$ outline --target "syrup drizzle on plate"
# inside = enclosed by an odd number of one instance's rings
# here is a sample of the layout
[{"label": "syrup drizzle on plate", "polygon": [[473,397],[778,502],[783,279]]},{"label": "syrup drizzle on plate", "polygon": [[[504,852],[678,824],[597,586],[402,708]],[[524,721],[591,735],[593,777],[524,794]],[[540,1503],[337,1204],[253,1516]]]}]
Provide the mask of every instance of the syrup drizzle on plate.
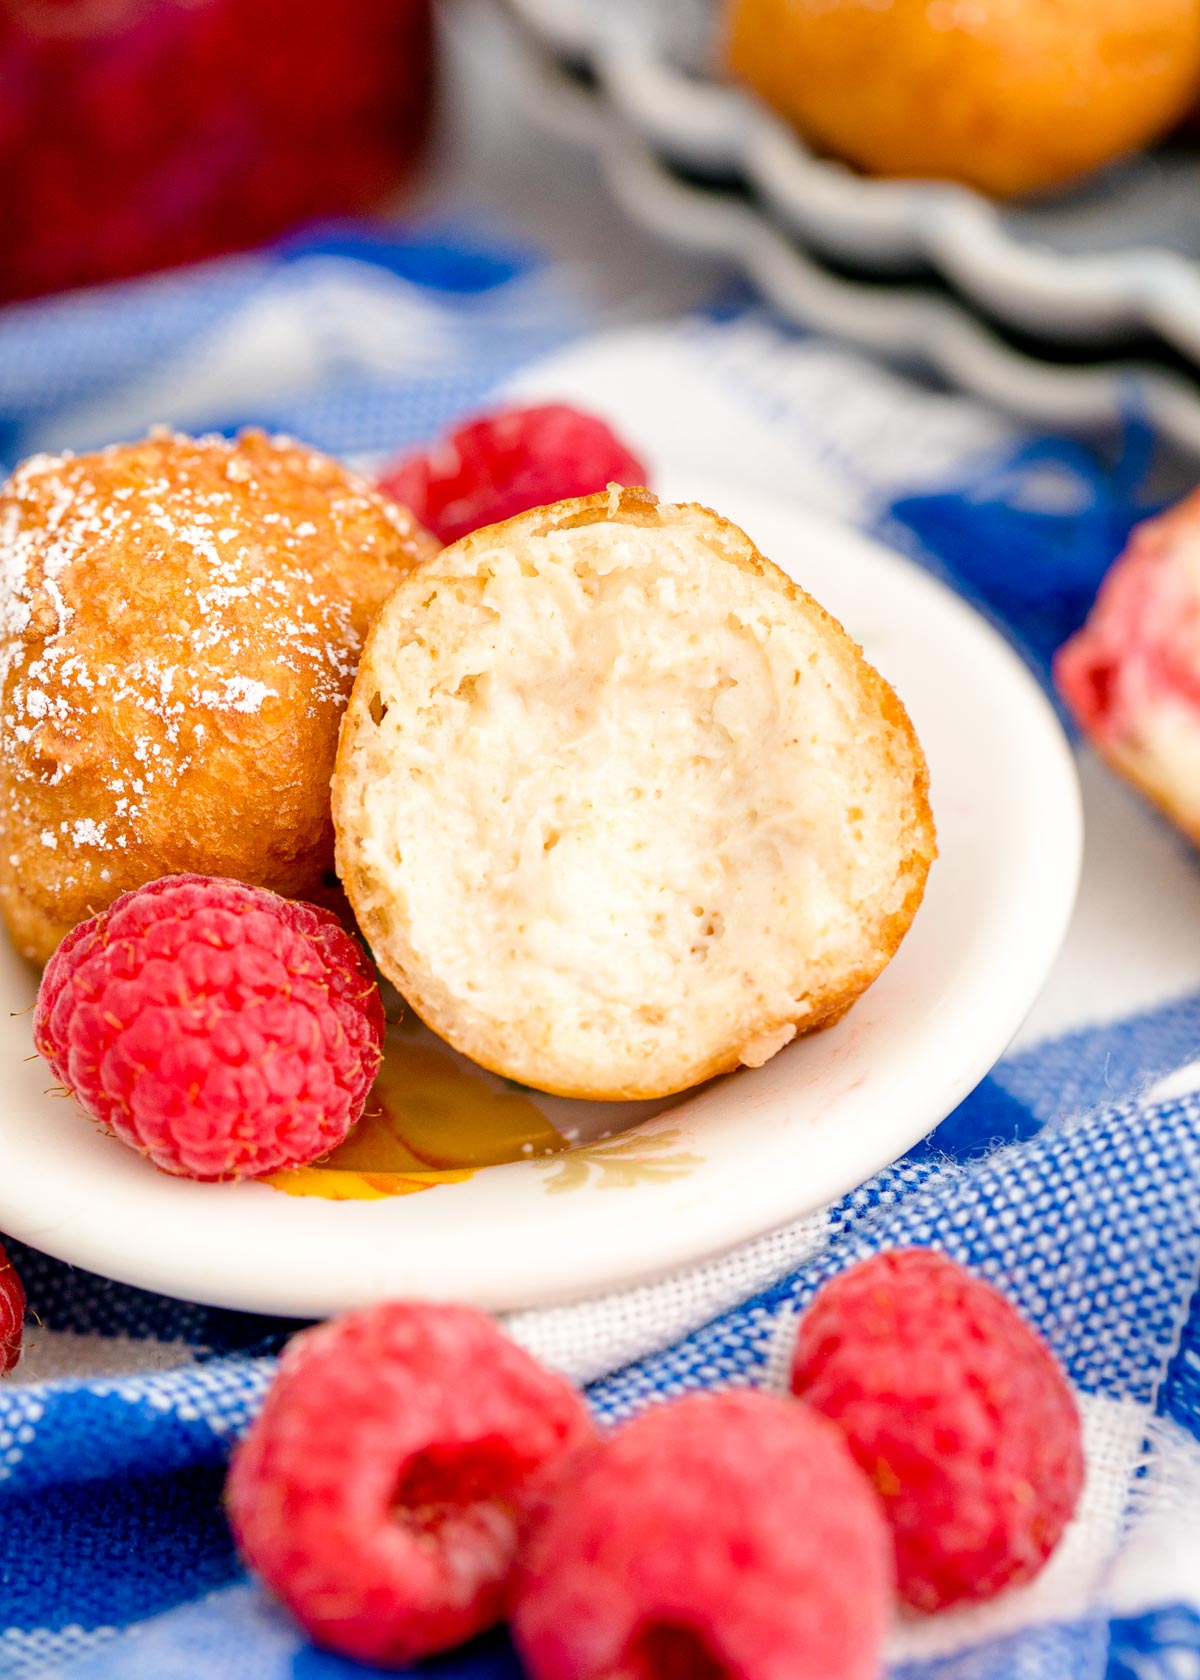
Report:
[{"label": "syrup drizzle on plate", "polygon": [[442,1184],[466,1181],[480,1168],[563,1151],[571,1145],[533,1100],[539,1096],[482,1071],[441,1044],[410,1015],[388,1033],[383,1063],[361,1120],[342,1144],[321,1162],[269,1175],[262,1181],[291,1195],[335,1199],[372,1199],[418,1193]]}]

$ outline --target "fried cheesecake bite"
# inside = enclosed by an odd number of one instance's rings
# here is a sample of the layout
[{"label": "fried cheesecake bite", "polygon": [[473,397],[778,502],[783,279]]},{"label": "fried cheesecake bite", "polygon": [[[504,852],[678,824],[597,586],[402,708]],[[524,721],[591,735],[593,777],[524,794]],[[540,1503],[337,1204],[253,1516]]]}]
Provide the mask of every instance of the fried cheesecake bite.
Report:
[{"label": "fried cheesecake bite", "polygon": [[1107,573],[1086,624],[1058,651],[1054,675],[1061,695],[1100,756],[1166,812],[1196,844],[1200,844],[1200,490],[1166,512],[1136,528],[1126,548]]},{"label": "fried cheesecake bite", "polygon": [[1000,198],[1055,188],[1143,147],[1168,131],[1194,102],[1200,82],[1200,6],[1190,0],[893,0],[726,0],[727,62],[731,72],[797,127],[813,144],[873,175],[957,180]]},{"label": "fried cheesecake bite", "polygon": [[339,724],[368,626],[394,585],[438,547],[410,516],[331,459],[293,441],[250,431],[233,441],[156,432],[143,441],[76,456],[32,457],[0,491],[0,912],[21,954],[43,963],[70,929],[130,888],[177,871],[227,876],[295,897],[319,892],[334,857],[328,793]]},{"label": "fried cheesecake bite", "polygon": [[541,1089],[594,1099],[661,1097],[742,1065],[759,1066],[797,1035],[835,1022],[890,961],[918,909],[935,847],[925,759],[901,703],[842,628],[730,523],[702,507],[661,505],[647,490],[610,491],[533,511],[466,536],[398,587],[374,624],[343,725],[333,789],[340,876],[379,965],[418,1013],[459,1050],[494,1071]]}]

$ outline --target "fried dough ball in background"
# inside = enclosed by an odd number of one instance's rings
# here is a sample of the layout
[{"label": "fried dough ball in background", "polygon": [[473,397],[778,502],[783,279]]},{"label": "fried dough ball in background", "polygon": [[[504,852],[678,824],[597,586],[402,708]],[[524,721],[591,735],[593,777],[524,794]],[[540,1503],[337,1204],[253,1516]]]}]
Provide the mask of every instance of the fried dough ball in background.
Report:
[{"label": "fried dough ball in background", "polygon": [[727,67],[817,145],[873,174],[954,179],[1001,197],[1037,192],[1069,181],[1161,137],[1186,111],[1200,89],[1200,0],[835,0],[731,0],[726,42]]},{"label": "fried dough ball in background", "polygon": [[0,491],[0,911],[21,954],[45,962],[65,933],[128,889],[175,871],[227,876],[293,896],[318,895],[334,859],[329,790],[339,724],[367,627],[398,580],[438,546],[409,516],[330,459],[296,443],[249,431],[236,441],[166,434],[76,457],[34,457]]}]

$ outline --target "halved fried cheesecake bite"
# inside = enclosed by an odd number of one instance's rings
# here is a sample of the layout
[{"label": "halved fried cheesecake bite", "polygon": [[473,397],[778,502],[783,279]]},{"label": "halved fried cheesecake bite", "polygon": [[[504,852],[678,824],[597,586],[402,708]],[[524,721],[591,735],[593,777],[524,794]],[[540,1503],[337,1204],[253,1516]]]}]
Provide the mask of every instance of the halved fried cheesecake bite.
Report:
[{"label": "halved fried cheesecake bite", "polygon": [[342,726],[333,791],[341,879],[381,968],[432,1028],[484,1067],[543,1090],[600,1100],[663,1096],[744,1064],[757,1067],[796,1036],[833,1023],[883,970],[914,918],[936,848],[924,757],[901,703],[838,624],[725,519],[697,505],[662,506],[646,490],[612,490],[531,512],[466,536],[398,585],[372,628]]}]

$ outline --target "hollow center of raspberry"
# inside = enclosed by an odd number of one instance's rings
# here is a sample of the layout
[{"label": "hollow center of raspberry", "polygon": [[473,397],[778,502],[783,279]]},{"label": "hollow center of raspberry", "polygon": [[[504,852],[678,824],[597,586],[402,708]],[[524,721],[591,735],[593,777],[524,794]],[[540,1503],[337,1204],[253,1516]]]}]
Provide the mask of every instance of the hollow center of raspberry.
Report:
[{"label": "hollow center of raspberry", "polygon": [[667,1622],[655,1621],[643,1624],[633,1636],[614,1680],[733,1680],[731,1669],[713,1654],[704,1637],[692,1628]]},{"label": "hollow center of raspberry", "polygon": [[412,1456],[404,1465],[391,1503],[394,1517],[409,1527],[438,1531],[448,1519],[460,1517],[472,1507],[494,1506],[504,1510],[508,1504],[508,1497],[522,1470],[512,1452],[502,1442],[484,1441],[457,1445],[432,1446]]}]

